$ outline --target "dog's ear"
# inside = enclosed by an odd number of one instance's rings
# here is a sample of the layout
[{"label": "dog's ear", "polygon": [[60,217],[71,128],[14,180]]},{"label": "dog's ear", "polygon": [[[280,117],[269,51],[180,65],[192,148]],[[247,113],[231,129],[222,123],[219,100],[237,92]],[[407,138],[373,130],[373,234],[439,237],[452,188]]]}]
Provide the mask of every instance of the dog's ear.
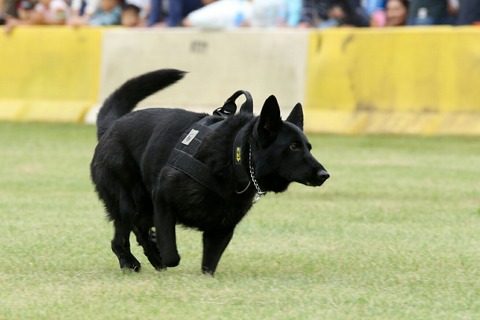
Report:
[{"label": "dog's ear", "polygon": [[276,137],[283,123],[281,119],[279,106],[277,100],[275,96],[271,95],[272,96],[268,97],[263,106],[257,128],[257,132],[260,145],[264,147],[271,143]]},{"label": "dog's ear", "polygon": [[291,123],[295,125],[303,131],[304,121],[304,119],[302,105],[299,103],[298,102],[292,110],[286,121]]}]

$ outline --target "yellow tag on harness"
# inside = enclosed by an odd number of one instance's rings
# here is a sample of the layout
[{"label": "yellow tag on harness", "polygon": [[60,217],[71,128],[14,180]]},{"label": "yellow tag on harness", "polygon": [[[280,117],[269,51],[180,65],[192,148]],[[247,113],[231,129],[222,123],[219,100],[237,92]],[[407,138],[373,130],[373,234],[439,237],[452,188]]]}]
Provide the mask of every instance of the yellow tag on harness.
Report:
[{"label": "yellow tag on harness", "polygon": [[237,163],[240,163],[241,161],[241,147],[236,147],[236,153],[235,158]]}]

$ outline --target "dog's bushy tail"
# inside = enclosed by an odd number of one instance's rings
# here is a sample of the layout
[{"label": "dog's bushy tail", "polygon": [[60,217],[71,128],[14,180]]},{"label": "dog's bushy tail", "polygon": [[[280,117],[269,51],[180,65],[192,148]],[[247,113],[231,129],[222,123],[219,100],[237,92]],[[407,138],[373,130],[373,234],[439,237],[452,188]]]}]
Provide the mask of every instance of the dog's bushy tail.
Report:
[{"label": "dog's bushy tail", "polygon": [[105,101],[99,112],[97,119],[97,138],[99,140],[112,124],[116,120],[134,109],[138,102],[158,91],[165,88],[183,78],[186,72],[174,69],[161,69],[138,76],[127,81],[109,96]]}]

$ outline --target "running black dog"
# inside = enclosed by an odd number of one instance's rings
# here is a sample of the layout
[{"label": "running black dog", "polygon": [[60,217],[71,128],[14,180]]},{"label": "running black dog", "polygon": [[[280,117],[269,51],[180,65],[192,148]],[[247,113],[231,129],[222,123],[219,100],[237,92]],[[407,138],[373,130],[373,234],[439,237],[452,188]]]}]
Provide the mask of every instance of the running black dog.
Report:
[{"label": "running black dog", "polygon": [[[180,259],[176,244],[175,225],[180,224],[203,232],[203,248],[202,271],[213,275],[221,256],[232,237],[236,226],[251,208],[254,197],[269,191],[284,192],[292,181],[311,186],[321,186],[329,176],[326,170],[310,153],[311,146],[303,132],[303,112],[300,104],[296,105],[285,122],[281,120],[279,106],[275,97],[271,96],[266,100],[259,116],[254,117],[252,103],[244,103],[239,113],[227,116],[221,114],[214,116],[177,109],[147,109],[130,113],[139,101],[179,80],[184,76],[184,72],[172,69],[164,69],[145,74],[127,81],[104,102],[97,120],[97,133],[99,141],[91,163],[91,176],[99,197],[103,201],[109,218],[114,224],[114,236],[110,246],[119,259],[120,267],[139,271],[142,264],[131,254],[129,237],[132,230],[151,264],[157,269],[178,266]],[[178,146],[188,147],[189,142],[197,139],[197,148],[192,156]],[[200,130],[191,129],[196,125],[209,128],[201,139],[195,136]]]}]

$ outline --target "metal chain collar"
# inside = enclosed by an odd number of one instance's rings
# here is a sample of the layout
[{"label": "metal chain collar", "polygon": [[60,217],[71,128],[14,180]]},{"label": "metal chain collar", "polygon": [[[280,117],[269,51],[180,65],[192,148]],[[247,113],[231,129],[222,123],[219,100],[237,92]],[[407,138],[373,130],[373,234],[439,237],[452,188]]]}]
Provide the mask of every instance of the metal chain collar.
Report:
[{"label": "metal chain collar", "polygon": [[262,191],[255,177],[254,170],[252,164],[252,152],[251,147],[250,145],[249,152],[249,168],[251,179],[254,185],[256,190],[257,190],[257,194],[253,202],[255,203],[256,202],[260,199],[261,196],[265,195],[266,192]]}]

